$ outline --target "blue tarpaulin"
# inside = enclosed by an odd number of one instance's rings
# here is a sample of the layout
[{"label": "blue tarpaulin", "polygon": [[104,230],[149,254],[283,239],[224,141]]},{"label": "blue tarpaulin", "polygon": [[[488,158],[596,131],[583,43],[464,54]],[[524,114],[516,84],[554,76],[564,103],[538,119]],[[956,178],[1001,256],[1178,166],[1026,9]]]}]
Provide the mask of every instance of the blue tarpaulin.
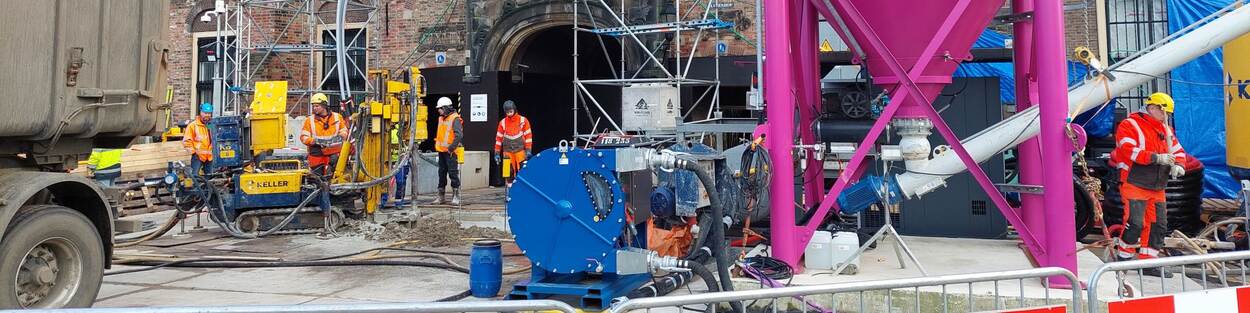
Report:
[{"label": "blue tarpaulin", "polygon": [[[1013,62],[994,62],[992,63],[963,63],[958,67],[953,76],[958,77],[1000,77],[1001,96],[1004,103],[1015,103],[1015,87]],[[974,44],[972,48],[1005,48],[1005,42],[1011,38],[1010,36],[986,29]],[[1088,71],[1084,65],[1074,62],[1068,61],[1069,82],[1070,86],[1080,82]]]},{"label": "blue tarpaulin", "polygon": [[[996,62],[994,63],[965,63],[960,65],[954,74],[955,77],[996,77],[1000,78],[1001,99],[1003,103],[1015,103],[1015,83],[1013,62]],[[1095,117],[1092,112],[1078,116],[1075,122],[1082,124],[1090,136],[1097,137],[1109,136],[1113,131],[1113,110],[1104,110]],[[1010,36],[986,29],[973,45],[974,48],[1003,48]],[[1086,67],[1080,63],[1068,61],[1069,86],[1079,83],[1088,71]]]},{"label": "blue tarpaulin", "polygon": [[[1223,72],[1222,49],[1218,49],[1198,58],[1171,71],[1171,94],[1176,102],[1174,121],[1177,137],[1189,155],[1197,157],[1205,166],[1204,197],[1231,199],[1236,195],[1239,185],[1229,174],[1226,159],[1225,115],[1224,109]],[[1167,7],[1169,32],[1175,32],[1231,4],[1233,0],[1167,0]]]}]

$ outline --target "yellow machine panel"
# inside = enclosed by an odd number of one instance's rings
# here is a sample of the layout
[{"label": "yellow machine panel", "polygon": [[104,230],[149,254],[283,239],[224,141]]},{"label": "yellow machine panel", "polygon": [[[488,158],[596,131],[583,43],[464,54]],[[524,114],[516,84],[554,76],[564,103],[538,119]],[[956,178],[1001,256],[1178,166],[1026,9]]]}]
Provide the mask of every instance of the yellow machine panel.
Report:
[{"label": "yellow machine panel", "polygon": [[1224,65],[1226,73],[1225,77],[1230,80],[1226,89],[1226,114],[1227,158],[1228,165],[1244,169],[1250,169],[1250,123],[1246,123],[1250,120],[1250,88],[1246,88],[1250,83],[1250,34],[1224,45]]},{"label": "yellow machine panel", "polygon": [[253,152],[268,150],[279,149],[286,146],[286,118],[285,111],[287,103],[287,96],[288,86],[286,81],[264,81],[256,83],[256,91],[250,107],[251,135],[251,148]]},{"label": "yellow machine panel", "polygon": [[284,172],[262,173],[244,173],[239,176],[240,184],[240,189],[245,193],[251,195],[286,193],[294,193],[300,191],[304,171],[285,171]]},{"label": "yellow machine panel", "polygon": [[415,139],[420,140],[425,140],[429,138],[428,121],[428,107],[423,105],[414,107],[417,111],[416,116],[416,120],[414,121],[415,133]]}]

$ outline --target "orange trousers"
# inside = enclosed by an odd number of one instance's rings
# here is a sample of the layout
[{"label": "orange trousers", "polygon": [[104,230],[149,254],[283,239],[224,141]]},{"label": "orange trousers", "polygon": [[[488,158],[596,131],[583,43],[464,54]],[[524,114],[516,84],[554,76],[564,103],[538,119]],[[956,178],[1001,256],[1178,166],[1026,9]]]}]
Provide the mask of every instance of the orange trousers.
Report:
[{"label": "orange trousers", "polygon": [[1167,227],[1166,195],[1164,191],[1144,189],[1125,182],[1120,185],[1124,208],[1123,219],[1124,230],[1117,242],[1118,256],[1122,258],[1131,258],[1135,255],[1141,259],[1157,258],[1163,246],[1163,240],[1166,235]]},{"label": "orange trousers", "polygon": [[501,157],[503,158],[504,166],[509,166],[509,175],[504,177],[505,181],[510,184],[527,156],[523,150],[522,151],[508,152],[501,152]]}]

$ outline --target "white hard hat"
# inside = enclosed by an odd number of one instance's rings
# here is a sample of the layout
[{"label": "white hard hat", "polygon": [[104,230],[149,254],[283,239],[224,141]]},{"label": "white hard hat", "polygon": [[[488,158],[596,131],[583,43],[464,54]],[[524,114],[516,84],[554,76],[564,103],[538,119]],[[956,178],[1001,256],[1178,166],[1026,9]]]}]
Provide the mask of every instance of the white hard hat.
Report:
[{"label": "white hard hat", "polygon": [[452,100],[447,97],[440,97],[437,101],[437,103],[436,108],[449,107],[452,105]]}]

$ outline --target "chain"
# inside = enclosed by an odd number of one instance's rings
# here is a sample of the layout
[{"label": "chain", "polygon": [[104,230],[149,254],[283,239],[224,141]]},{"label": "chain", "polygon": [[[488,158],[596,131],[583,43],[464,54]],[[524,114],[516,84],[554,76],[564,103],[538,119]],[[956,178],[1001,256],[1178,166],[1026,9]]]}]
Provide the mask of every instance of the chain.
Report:
[{"label": "chain", "polygon": [[1076,162],[1079,168],[1080,176],[1079,178],[1085,188],[1084,192],[1090,197],[1095,223],[1100,227],[1105,238],[1111,238],[1109,231],[1103,217],[1103,210],[1099,199],[1103,198],[1102,190],[1102,181],[1091,176],[1087,161],[1085,155],[1085,149],[1081,149],[1077,135],[1070,123],[1065,127],[1074,149],[1076,152]]}]

